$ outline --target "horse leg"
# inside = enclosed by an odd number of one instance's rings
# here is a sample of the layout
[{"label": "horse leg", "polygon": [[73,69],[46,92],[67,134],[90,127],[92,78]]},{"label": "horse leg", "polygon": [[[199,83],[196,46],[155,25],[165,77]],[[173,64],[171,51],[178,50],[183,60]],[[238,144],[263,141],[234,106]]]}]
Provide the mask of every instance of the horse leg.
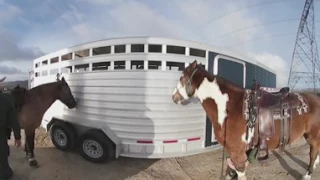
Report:
[{"label": "horse leg", "polygon": [[31,131],[27,133],[26,134],[26,140],[27,142],[25,143],[28,143],[27,148],[27,155],[29,163],[29,166],[33,167],[37,167],[38,166],[38,162],[36,160],[34,156],[34,144],[35,134],[35,130],[34,130],[32,131]]},{"label": "horse leg", "polygon": [[28,157],[28,143],[26,133],[25,134],[25,143],[24,150],[26,154],[26,157]]},{"label": "horse leg", "polygon": [[309,166],[308,166],[306,174],[303,177],[304,180],[310,180],[311,178],[311,174],[312,174],[314,169],[315,169],[317,164],[318,164],[320,159],[319,158],[319,143],[318,141],[305,136],[305,137],[307,141],[310,145],[310,159]]}]

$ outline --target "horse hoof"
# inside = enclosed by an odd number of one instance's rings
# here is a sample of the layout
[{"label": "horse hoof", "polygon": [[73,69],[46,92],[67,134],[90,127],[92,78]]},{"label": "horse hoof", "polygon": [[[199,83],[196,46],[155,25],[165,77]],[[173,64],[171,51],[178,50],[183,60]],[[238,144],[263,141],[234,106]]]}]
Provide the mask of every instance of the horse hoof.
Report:
[{"label": "horse hoof", "polygon": [[36,160],[33,160],[29,161],[29,166],[32,167],[36,168],[39,167],[38,162]]}]

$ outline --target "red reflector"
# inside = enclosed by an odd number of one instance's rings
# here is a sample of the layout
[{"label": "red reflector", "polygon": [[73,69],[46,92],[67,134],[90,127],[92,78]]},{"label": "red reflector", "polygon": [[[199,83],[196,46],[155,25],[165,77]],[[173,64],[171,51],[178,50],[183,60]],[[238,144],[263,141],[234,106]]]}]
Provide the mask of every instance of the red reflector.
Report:
[{"label": "red reflector", "polygon": [[153,141],[143,140],[138,140],[137,143],[149,144],[153,143]]},{"label": "red reflector", "polygon": [[165,140],[167,141],[163,141],[163,143],[177,143],[179,141],[177,140]]},{"label": "red reflector", "polygon": [[188,141],[194,141],[202,139],[199,137],[194,137],[196,138],[189,138]]}]

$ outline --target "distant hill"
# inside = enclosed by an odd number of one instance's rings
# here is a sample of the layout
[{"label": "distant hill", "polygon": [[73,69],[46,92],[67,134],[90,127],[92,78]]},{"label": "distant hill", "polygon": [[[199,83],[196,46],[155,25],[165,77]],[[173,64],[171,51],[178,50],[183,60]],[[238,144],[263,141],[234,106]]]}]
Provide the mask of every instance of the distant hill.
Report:
[{"label": "distant hill", "polygon": [[28,80],[21,80],[17,81],[5,81],[0,83],[0,87],[1,89],[6,88],[12,88],[19,84],[20,84],[20,86],[28,89]]}]

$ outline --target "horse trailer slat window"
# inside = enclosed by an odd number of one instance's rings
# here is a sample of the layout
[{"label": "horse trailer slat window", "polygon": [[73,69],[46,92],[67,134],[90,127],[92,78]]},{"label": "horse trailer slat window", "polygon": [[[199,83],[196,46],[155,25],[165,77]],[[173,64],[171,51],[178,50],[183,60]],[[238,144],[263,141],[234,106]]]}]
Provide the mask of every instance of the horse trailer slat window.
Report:
[{"label": "horse trailer slat window", "polygon": [[110,54],[111,52],[111,46],[105,46],[103,47],[93,48],[92,52],[93,50],[93,56],[105,54]]},{"label": "horse trailer slat window", "polygon": [[48,65],[48,60],[44,60],[43,62],[42,60],[42,66]]},{"label": "horse trailer slat window", "polygon": [[89,55],[90,50],[88,49],[84,50],[80,50],[75,52],[74,55],[75,53],[75,58],[78,59],[79,58],[88,57]]},{"label": "horse trailer slat window", "polygon": [[59,57],[54,57],[56,58],[51,58],[50,61],[51,65],[52,64],[59,62]]},{"label": "horse trailer slat window", "polygon": [[167,66],[166,70],[183,71],[185,68],[185,63],[177,62],[172,62],[168,61],[166,66]]},{"label": "horse trailer slat window", "polygon": [[111,63],[109,62],[99,62],[97,63],[93,63],[92,66],[92,71],[101,70],[108,70],[110,67]]},{"label": "horse trailer slat window", "polygon": [[132,53],[139,52],[144,52],[144,44],[132,44],[131,47],[131,51]]},{"label": "horse trailer slat window", "polygon": [[72,58],[72,53],[67,53],[69,54],[66,54],[62,56],[61,57],[62,62],[63,61],[67,60],[71,60]]},{"label": "horse trailer slat window", "polygon": [[136,60],[132,60],[134,61],[131,61],[131,69],[135,70],[138,69],[144,69],[144,61],[140,60],[141,61]]},{"label": "horse trailer slat window", "polygon": [[75,65],[75,72],[84,72],[89,70],[89,64],[84,64],[80,65]]},{"label": "horse trailer slat window", "polygon": [[161,66],[162,62],[160,61],[148,61],[148,69],[151,70],[160,70],[163,68]]},{"label": "horse trailer slat window", "polygon": [[125,68],[125,63],[127,62],[123,61],[115,61],[114,64],[114,70],[126,69]]},{"label": "horse trailer slat window", "polygon": [[192,48],[190,48],[190,54],[191,56],[206,57],[206,51],[204,50]]},{"label": "horse trailer slat window", "polygon": [[186,50],[186,48],[181,46],[179,46],[167,45],[167,53],[178,54],[185,54]]},{"label": "horse trailer slat window", "polygon": [[147,51],[151,52],[156,53],[161,53],[162,51],[162,45],[153,44],[149,44],[148,48],[149,50]]},{"label": "horse trailer slat window", "polygon": [[59,73],[59,69],[57,68],[53,69],[50,69],[50,75],[57,75],[55,74]]},{"label": "horse trailer slat window", "polygon": [[65,67],[61,68],[61,73],[68,73],[66,74],[71,73],[72,73],[72,66],[67,66],[69,67]]},{"label": "horse trailer slat window", "polygon": [[113,46],[115,47],[115,53],[125,53],[126,49],[126,45],[117,45]]}]

